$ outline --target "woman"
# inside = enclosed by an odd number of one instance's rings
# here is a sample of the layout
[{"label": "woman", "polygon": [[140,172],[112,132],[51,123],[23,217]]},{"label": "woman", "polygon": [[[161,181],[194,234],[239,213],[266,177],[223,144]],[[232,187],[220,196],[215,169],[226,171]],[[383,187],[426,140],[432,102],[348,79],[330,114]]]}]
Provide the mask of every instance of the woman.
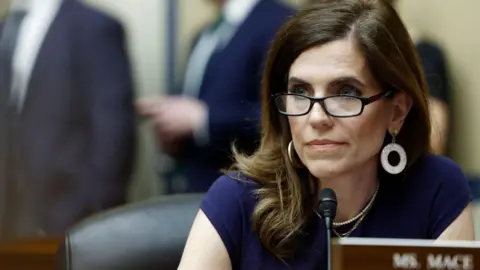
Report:
[{"label": "woman", "polygon": [[[467,180],[458,166],[446,158],[429,154],[430,125],[425,83],[413,43],[399,17],[391,6],[380,0],[336,0],[311,7],[298,13],[279,31],[270,51],[263,80],[262,142],[258,150],[253,156],[236,155],[236,171],[218,179],[206,195],[191,230],[179,269],[325,269],[326,227],[317,212],[317,195],[321,189],[329,187],[337,193],[338,209],[334,224],[334,237],[364,237],[474,240],[471,206],[471,196]],[[400,162],[391,161],[388,156],[396,157],[400,156]]]}]

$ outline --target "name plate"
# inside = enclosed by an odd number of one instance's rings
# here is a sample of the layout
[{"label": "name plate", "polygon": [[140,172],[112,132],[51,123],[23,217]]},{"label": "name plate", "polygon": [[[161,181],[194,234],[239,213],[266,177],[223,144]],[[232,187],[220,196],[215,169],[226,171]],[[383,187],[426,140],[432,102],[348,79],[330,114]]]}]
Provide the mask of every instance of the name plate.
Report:
[{"label": "name plate", "polygon": [[345,238],[332,240],[332,266],[333,270],[360,270],[417,269],[440,270],[467,270],[480,269],[480,243],[475,241],[442,241],[420,240],[396,239],[356,238]]}]

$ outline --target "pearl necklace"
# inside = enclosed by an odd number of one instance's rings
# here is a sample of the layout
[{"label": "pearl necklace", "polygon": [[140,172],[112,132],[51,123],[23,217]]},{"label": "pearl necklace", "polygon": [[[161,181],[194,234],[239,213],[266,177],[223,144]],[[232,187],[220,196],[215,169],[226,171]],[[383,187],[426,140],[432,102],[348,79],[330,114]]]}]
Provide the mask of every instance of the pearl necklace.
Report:
[{"label": "pearl necklace", "polygon": [[377,184],[376,190],[366,206],[354,217],[353,218],[346,221],[340,222],[333,222],[333,226],[336,227],[344,226],[354,222],[364,216],[367,212],[372,206],[378,193],[379,188],[379,184]]},{"label": "pearl necklace", "polygon": [[[341,222],[333,222],[333,232],[339,237],[347,237],[358,227],[365,217],[368,212],[371,208],[372,207],[378,193],[379,188],[379,184],[378,183],[376,189],[370,200],[364,208],[356,216],[349,220]],[[338,233],[335,228],[349,224],[355,222],[354,226],[348,231],[344,233]],[[315,213],[318,217],[322,218],[320,214],[316,211],[314,211]]]}]

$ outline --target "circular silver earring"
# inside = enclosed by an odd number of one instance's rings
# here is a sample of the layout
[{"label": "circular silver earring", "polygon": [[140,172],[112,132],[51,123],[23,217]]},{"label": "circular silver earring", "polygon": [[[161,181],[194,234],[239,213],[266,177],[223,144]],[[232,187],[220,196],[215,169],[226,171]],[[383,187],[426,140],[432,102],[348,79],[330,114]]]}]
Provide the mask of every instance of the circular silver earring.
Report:
[{"label": "circular silver earring", "polygon": [[[392,135],[392,142],[388,144],[382,149],[381,156],[381,164],[384,170],[389,173],[392,174],[398,174],[402,172],[405,168],[407,164],[407,156],[405,151],[403,147],[395,142],[395,138],[398,133],[399,132],[395,129]],[[392,152],[396,152],[399,156],[400,160],[398,164],[394,166],[389,162],[388,158],[389,156]]]}]

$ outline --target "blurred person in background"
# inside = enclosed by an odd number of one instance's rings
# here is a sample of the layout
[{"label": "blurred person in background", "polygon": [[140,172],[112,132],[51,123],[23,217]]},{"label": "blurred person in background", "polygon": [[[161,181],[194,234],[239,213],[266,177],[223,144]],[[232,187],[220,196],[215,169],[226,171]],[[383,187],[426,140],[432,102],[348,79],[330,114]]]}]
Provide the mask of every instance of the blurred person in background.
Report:
[{"label": "blurred person in background", "polygon": [[[431,117],[431,146],[434,153],[448,155],[448,151],[452,113],[450,98],[450,85],[447,66],[447,62],[441,48],[432,41],[427,39],[418,29],[410,27],[408,30],[411,37],[416,46],[418,55],[424,72],[429,89],[429,106]],[[309,0],[308,5],[330,1],[333,0]],[[398,4],[398,0],[384,0],[394,7]]]},{"label": "blurred person in background", "polygon": [[122,26],[115,20],[74,0],[14,0],[1,27],[0,46],[0,239],[61,234],[73,224],[92,214],[125,203],[127,185],[130,179],[135,139],[133,96],[129,62],[124,46],[124,35]]},{"label": "blurred person in background", "polygon": [[219,7],[219,18],[200,33],[195,40],[193,49],[190,55],[181,95],[167,95],[138,101],[139,113],[150,118],[154,124],[160,148],[167,154],[173,157],[175,161],[174,169],[165,176],[166,184],[166,193],[205,192],[220,174],[220,170],[231,165],[231,144],[234,140],[239,148],[249,153],[254,150],[259,140],[260,89],[262,68],[270,43],[279,27],[294,10],[274,0],[215,0],[211,2]]}]

